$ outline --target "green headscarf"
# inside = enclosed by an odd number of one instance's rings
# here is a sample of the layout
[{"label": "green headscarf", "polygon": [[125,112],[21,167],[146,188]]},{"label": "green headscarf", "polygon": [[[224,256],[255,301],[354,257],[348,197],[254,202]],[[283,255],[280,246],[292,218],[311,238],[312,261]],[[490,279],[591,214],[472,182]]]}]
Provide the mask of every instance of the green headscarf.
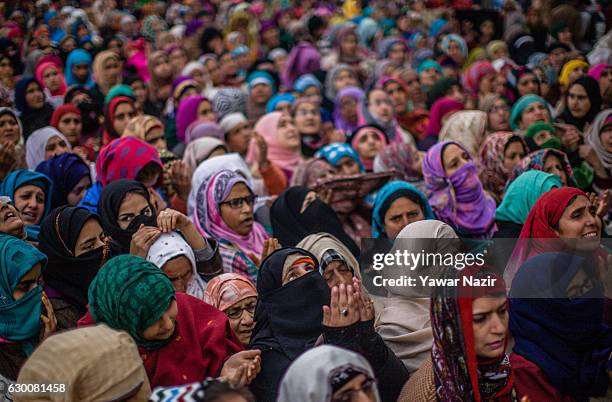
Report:
[{"label": "green headscarf", "polygon": [[121,255],[110,260],[102,267],[90,285],[88,296],[91,314],[96,322],[102,322],[115,329],[127,331],[140,347],[150,350],[159,349],[170,341],[173,337],[160,341],[151,341],[144,339],[143,334],[146,329],[159,320],[175,297],[175,292],[172,284],[168,278],[158,267],[142,258],[131,255]]},{"label": "green headscarf", "polygon": [[[534,151],[538,149],[556,149],[561,150],[562,146],[561,140],[557,137],[556,132],[553,126],[546,122],[541,121],[537,121],[528,127],[525,133],[525,137],[532,140],[527,142],[530,147]],[[534,139],[535,135],[543,131],[547,131],[554,136],[540,145],[536,145]]]},{"label": "green headscarf", "polygon": [[126,96],[132,98],[136,98],[132,88],[126,84],[120,84],[112,87],[107,94],[105,98],[105,105],[109,104],[111,100],[118,96]]},{"label": "green headscarf", "polygon": [[501,203],[496,210],[495,220],[511,222],[518,224],[523,224],[536,201],[546,192],[555,187],[562,188],[562,183],[558,176],[538,170],[529,170],[521,175],[510,184],[503,198]]},{"label": "green headscarf", "polygon": [[31,290],[18,300],[14,300],[13,295],[14,290],[21,280],[36,264],[41,263],[43,268],[48,260],[46,256],[28,243],[8,235],[0,235],[0,337],[13,341],[22,343],[24,352],[29,356],[38,340],[40,332],[40,317],[42,310],[42,288],[38,286]]},{"label": "green headscarf", "polygon": [[545,106],[548,112],[549,116],[549,120],[552,121],[552,114],[547,102],[539,96],[532,94],[527,94],[517,100],[514,104],[511,110],[510,119],[510,125],[512,130],[516,130],[519,126],[519,122],[522,116],[523,111],[531,104],[536,102],[541,104]]}]

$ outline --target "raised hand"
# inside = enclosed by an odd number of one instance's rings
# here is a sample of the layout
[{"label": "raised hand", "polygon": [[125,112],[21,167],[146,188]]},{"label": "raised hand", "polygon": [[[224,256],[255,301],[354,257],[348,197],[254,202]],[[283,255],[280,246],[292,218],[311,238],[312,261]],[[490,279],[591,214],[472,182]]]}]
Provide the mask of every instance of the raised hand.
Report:
[{"label": "raised hand", "polygon": [[139,229],[132,237],[130,245],[130,254],[141,257],[142,258],[146,258],[149,250],[152,245],[159,237],[162,233],[159,228],[140,225]]},{"label": "raised hand", "polygon": [[334,286],[331,291],[331,300],[329,306],[323,306],[323,325],[330,327],[345,327],[353,324],[360,320],[359,304],[355,301],[353,285],[347,285],[341,284],[338,286]]}]

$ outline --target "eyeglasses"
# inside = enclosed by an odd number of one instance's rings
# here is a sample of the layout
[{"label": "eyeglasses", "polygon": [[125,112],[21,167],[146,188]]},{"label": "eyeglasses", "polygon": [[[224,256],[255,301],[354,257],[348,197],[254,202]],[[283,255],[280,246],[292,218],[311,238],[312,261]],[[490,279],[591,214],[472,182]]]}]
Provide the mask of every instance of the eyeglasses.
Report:
[{"label": "eyeglasses", "polygon": [[253,315],[255,311],[256,305],[257,304],[253,303],[243,308],[231,308],[225,311],[227,317],[232,319],[236,319],[240,318],[243,314],[244,311],[246,311],[252,315]]},{"label": "eyeglasses", "polygon": [[226,201],[219,203],[219,205],[227,204],[228,205],[233,209],[239,209],[243,207],[245,203],[251,207],[253,206],[255,201],[258,198],[254,195],[248,195],[250,196],[236,198]]},{"label": "eyeglasses", "polygon": [[358,392],[363,392],[369,395],[371,395],[373,388],[376,384],[376,380],[371,378],[370,378],[363,382],[363,384],[359,388],[347,391],[333,398],[331,402],[350,402],[357,399]]}]

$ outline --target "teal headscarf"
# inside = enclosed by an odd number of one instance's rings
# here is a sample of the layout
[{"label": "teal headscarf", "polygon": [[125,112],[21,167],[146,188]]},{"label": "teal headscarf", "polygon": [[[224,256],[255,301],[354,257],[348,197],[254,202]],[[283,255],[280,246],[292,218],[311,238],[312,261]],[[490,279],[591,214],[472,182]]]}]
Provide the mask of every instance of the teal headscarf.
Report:
[{"label": "teal headscarf", "polygon": [[523,224],[536,201],[545,193],[555,187],[560,188],[562,184],[558,176],[537,170],[530,170],[523,173],[510,184],[503,198],[501,203],[496,210],[495,220],[511,222],[518,224]]},{"label": "teal headscarf", "polygon": [[419,75],[424,71],[433,68],[441,74],[443,73],[442,68],[439,63],[435,61],[430,59],[425,59],[427,60],[422,61],[417,68],[417,74],[420,74]]},{"label": "teal headscarf", "polygon": [[159,349],[170,341],[171,336],[167,340],[155,341],[146,340],[143,335],[145,330],[160,319],[175,297],[175,292],[172,284],[168,278],[158,267],[142,258],[126,254],[111,259],[101,268],[89,287],[88,297],[91,315],[96,322],[104,323],[114,329],[127,331],[140,347],[150,350]]},{"label": "teal headscarf", "polygon": [[39,286],[31,290],[18,300],[14,300],[13,295],[14,290],[21,280],[37,263],[41,263],[43,270],[48,258],[31,245],[14,237],[6,235],[0,235],[0,337],[22,343],[24,352],[29,356],[38,340],[41,325],[40,318],[42,311],[42,288]]},{"label": "teal headscarf", "polygon": [[[34,185],[40,187],[43,191],[45,195],[45,204],[43,214],[41,221],[47,216],[50,211],[51,205],[51,196],[53,188],[52,182],[45,174],[23,169],[14,171],[7,175],[4,180],[0,185],[0,196],[9,196],[14,201],[15,197],[14,194],[17,189],[25,185]],[[37,241],[40,230],[40,225],[28,225],[26,228],[26,232],[29,240]]]},{"label": "teal headscarf", "polygon": [[118,96],[126,96],[134,99],[135,95],[132,88],[126,84],[120,84],[112,87],[107,94],[104,102],[107,106],[111,101],[113,99]]},{"label": "teal headscarf", "polygon": [[527,94],[517,100],[514,104],[511,110],[510,119],[510,125],[512,130],[516,130],[518,128],[521,117],[524,110],[531,104],[536,102],[541,104],[545,106],[548,112],[549,116],[549,121],[552,121],[552,114],[548,104],[544,99],[539,96],[532,94]]},{"label": "teal headscarf", "polygon": [[407,182],[401,181],[394,181],[388,183],[378,191],[374,205],[372,217],[372,238],[386,237],[384,225],[384,216],[392,203],[396,200],[402,197],[407,197],[421,206],[426,220],[436,219],[432,209],[425,194],[416,187]]}]

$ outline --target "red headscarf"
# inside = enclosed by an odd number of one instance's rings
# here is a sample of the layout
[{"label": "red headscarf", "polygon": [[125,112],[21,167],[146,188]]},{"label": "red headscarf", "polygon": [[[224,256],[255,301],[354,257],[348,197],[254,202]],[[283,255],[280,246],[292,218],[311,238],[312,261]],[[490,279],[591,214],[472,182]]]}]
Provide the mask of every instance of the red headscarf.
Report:
[{"label": "red headscarf", "polygon": [[70,103],[64,104],[59,106],[54,112],[51,119],[51,126],[52,126],[59,130],[59,123],[61,119],[65,114],[72,113],[77,114],[81,118],[81,112],[77,107]]},{"label": "red headscarf", "polygon": [[104,120],[103,145],[107,145],[113,140],[120,137],[120,134],[115,131],[114,127],[115,113],[116,109],[120,104],[125,103],[129,103],[134,107],[134,99],[126,96],[116,96],[105,106],[104,115],[105,119]]},{"label": "red headscarf", "polygon": [[[60,96],[65,94],[67,89],[64,79],[64,75],[62,69],[59,65],[52,61],[39,62],[36,68],[35,72],[35,76],[38,81],[44,87],[49,90],[52,96]],[[51,90],[44,85],[44,81],[43,79],[45,71],[50,68],[55,68],[60,80],[60,85],[58,89],[52,92]]]},{"label": "red headscarf", "polygon": [[587,194],[579,189],[571,187],[563,187],[559,188],[554,188],[542,195],[534,205],[526,220],[520,233],[519,240],[514,249],[505,271],[504,278],[509,284],[520,267],[528,258],[542,253],[563,251],[563,244],[561,240],[556,241],[553,239],[560,239],[557,233],[553,228],[559,221],[570,201],[576,197],[581,195],[588,198]]},{"label": "red headscarf", "polygon": [[[163,172],[163,166],[156,148],[141,140],[135,137],[124,137],[112,141],[107,145],[102,148],[96,161],[96,170],[97,180],[101,182],[103,187],[112,182],[122,179],[135,179],[142,168],[149,163],[155,163]],[[162,175],[160,174],[158,185],[162,183]]]}]

